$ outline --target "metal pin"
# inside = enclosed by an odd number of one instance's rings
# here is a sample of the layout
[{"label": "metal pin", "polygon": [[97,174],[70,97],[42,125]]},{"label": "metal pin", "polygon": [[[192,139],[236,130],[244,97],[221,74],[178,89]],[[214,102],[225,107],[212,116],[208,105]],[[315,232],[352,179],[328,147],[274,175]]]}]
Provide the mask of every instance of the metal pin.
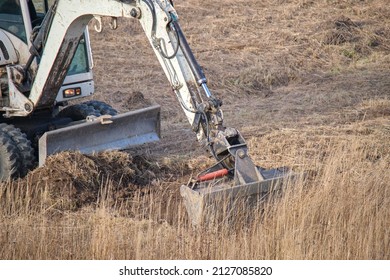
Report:
[{"label": "metal pin", "polygon": [[210,97],[212,96],[210,91],[207,86],[206,83],[202,83],[201,85],[205,93],[208,98],[212,98]]}]

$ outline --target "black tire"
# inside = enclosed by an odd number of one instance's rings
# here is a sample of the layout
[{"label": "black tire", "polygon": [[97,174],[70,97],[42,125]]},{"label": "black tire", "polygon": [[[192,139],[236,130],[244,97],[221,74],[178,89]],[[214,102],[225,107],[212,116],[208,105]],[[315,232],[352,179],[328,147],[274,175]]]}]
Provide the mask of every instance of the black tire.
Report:
[{"label": "black tire", "polygon": [[88,116],[92,115],[98,117],[102,115],[108,114],[113,116],[117,114],[117,111],[107,104],[103,102],[97,101],[89,101],[82,103],[68,106],[59,112],[58,117],[68,117],[75,121],[84,120]]},{"label": "black tire", "polygon": [[32,147],[30,140],[28,140],[26,135],[18,128],[16,128],[12,125],[4,124],[0,124],[0,130],[2,135],[6,135],[11,145],[16,147],[16,158],[19,158],[19,163],[14,165],[15,169],[14,174],[12,174],[11,178],[20,177],[27,175],[28,171],[34,168],[36,162],[34,150]]},{"label": "black tire", "polygon": [[94,106],[90,106],[84,103],[80,103],[80,104],[71,105],[65,108],[59,112],[58,116],[61,117],[68,117],[72,119],[74,121],[85,120],[87,116],[91,116],[92,115],[96,116],[100,116],[100,112],[97,110],[92,107]]},{"label": "black tire", "polygon": [[15,178],[19,176],[20,165],[21,159],[20,161],[20,156],[16,145],[8,135],[7,133],[0,130],[0,181],[4,181]]},{"label": "black tire", "polygon": [[117,111],[105,102],[98,101],[92,100],[94,101],[89,101],[84,103],[86,104],[93,107],[94,109],[98,110],[101,115],[109,115],[113,116],[117,115]]}]

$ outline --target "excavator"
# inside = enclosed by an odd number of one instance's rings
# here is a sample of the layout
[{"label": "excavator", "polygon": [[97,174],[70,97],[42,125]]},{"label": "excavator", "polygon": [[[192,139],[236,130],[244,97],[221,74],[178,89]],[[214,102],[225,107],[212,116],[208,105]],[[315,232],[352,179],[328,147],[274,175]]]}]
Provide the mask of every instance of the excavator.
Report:
[{"label": "excavator", "polygon": [[37,165],[42,166],[48,156],[63,151],[73,150],[88,154],[111,150],[123,150],[160,139],[160,106],[154,106],[120,114],[108,104],[95,100],[77,102],[81,99],[94,94],[93,64],[89,33],[89,22],[94,19],[96,31],[102,30],[103,18],[108,19],[110,28],[114,30],[118,27],[118,18],[127,18],[131,21],[140,23],[180,105],[198,141],[215,159],[215,164],[179,189],[193,225],[201,223],[206,209],[215,209],[217,198],[225,197],[231,201],[239,198],[254,197],[258,199],[277,189],[292,175],[285,167],[267,170],[256,166],[248,154],[248,147],[243,137],[237,129],[225,126],[221,109],[222,101],[213,95],[208,87],[206,76],[194,56],[179,23],[179,17],[171,0],[0,0],[0,180],[7,180],[24,176]]}]

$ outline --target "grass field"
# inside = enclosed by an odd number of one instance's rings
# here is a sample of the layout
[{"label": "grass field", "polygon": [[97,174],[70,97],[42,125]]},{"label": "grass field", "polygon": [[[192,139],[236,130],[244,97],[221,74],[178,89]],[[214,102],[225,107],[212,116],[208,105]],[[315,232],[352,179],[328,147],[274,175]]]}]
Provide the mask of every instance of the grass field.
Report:
[{"label": "grass field", "polygon": [[64,153],[49,158],[46,165],[31,172],[25,179],[0,184],[0,259],[390,259],[390,7],[385,0],[340,1],[326,0],[313,1],[297,0],[244,0],[202,1],[174,1],[185,34],[208,78],[211,91],[224,101],[223,110],[227,125],[238,128],[247,141],[252,159],[260,166],[267,168],[287,166],[298,172],[306,172],[307,177],[288,184],[281,196],[272,197],[258,208],[236,209],[237,220],[230,223],[222,222],[194,228],[189,221],[179,193],[180,186],[213,162],[199,145],[166,79],[140,26],[135,21],[119,20],[119,30],[113,31],[106,27],[101,34],[91,31],[97,94],[94,98],[111,104],[121,112],[151,104],[160,104],[162,108],[162,139],[160,143],[127,152],[113,152],[90,156],[73,153]]}]

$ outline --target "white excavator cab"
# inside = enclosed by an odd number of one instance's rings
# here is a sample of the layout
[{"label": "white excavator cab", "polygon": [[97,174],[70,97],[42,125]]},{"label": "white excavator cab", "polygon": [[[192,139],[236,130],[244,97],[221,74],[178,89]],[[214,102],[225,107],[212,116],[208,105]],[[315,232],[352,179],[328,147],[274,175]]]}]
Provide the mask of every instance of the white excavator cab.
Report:
[{"label": "white excavator cab", "polygon": [[[2,51],[0,54],[0,67],[4,68],[3,72],[5,73],[5,66],[11,63],[26,64],[30,56],[31,43],[35,32],[40,26],[45,16],[49,9],[50,4],[48,0],[0,0],[0,46]],[[94,84],[92,70],[93,64],[88,29],[85,29],[84,34],[80,40],[76,51],[64,82],[58,93],[56,100],[57,103],[94,94]],[[39,61],[35,61],[30,68],[34,71]]]}]

